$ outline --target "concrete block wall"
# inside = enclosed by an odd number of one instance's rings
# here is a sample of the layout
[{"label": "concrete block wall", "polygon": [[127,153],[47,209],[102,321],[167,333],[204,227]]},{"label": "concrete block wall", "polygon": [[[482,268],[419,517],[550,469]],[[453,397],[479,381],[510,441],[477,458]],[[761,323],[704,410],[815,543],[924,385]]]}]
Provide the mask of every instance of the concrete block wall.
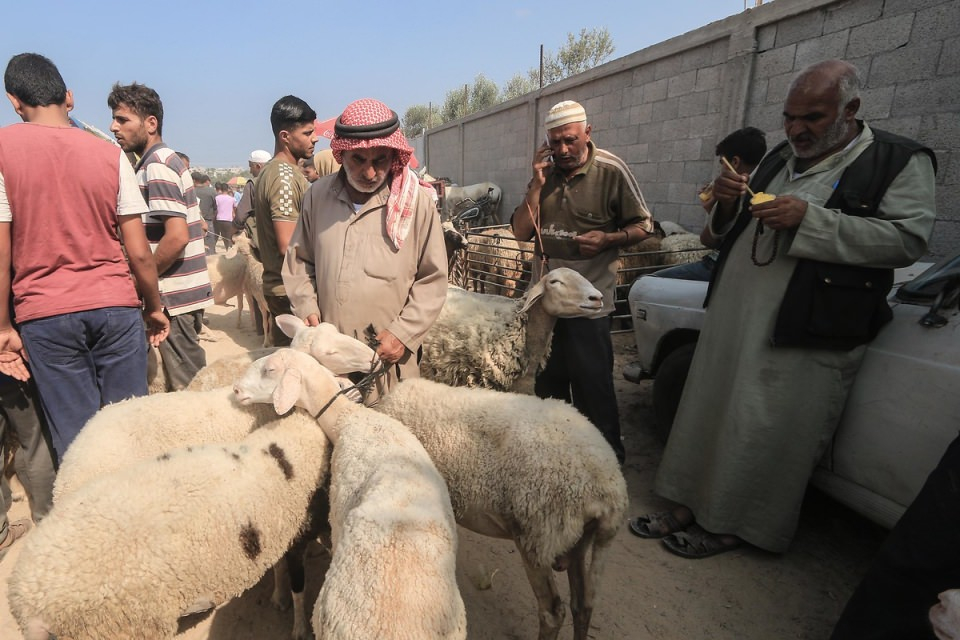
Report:
[{"label": "concrete block wall", "polygon": [[548,108],[563,99],[574,99],[585,105],[596,143],[623,158],[633,171],[656,218],[677,222],[697,232],[705,219],[695,197],[697,187],[711,179],[716,172],[715,145],[728,132],[748,124],[766,130],[770,147],[783,139],[781,119],[783,98],[794,75],[808,64],[832,57],[847,59],[860,69],[863,84],[861,113],[872,125],[917,139],[937,151],[940,169],[937,180],[938,220],[929,253],[940,258],[960,245],[960,0],[777,0],[652,46],[494,108],[426,132],[425,155],[429,171],[465,185],[490,180],[502,186],[505,195],[500,215],[505,222],[524,194],[534,150],[543,138],[542,120]]}]

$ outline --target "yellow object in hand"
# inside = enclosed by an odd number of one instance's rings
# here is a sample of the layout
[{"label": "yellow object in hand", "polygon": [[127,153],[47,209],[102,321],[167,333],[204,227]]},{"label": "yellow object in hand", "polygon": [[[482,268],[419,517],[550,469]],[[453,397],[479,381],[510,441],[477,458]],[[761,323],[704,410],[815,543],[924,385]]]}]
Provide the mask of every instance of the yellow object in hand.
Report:
[{"label": "yellow object in hand", "polygon": [[750,204],[754,205],[774,200],[776,197],[775,195],[763,192],[757,192],[753,194],[750,200]]}]

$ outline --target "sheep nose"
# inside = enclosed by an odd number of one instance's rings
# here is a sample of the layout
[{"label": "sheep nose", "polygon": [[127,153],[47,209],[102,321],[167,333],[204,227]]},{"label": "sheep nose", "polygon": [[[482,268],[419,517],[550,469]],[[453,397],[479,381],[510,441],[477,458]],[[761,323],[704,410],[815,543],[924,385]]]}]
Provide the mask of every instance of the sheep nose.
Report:
[{"label": "sheep nose", "polygon": [[602,294],[598,293],[596,294],[591,295],[587,298],[592,302],[602,302]]}]

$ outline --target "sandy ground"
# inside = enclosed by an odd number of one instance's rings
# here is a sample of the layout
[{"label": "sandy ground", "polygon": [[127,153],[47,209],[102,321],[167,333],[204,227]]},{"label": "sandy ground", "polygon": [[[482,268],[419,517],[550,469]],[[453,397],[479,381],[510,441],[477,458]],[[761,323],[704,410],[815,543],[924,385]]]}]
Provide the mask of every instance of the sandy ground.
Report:
[{"label": "sandy ground", "polygon": [[[781,556],[746,548],[701,561],[684,560],[667,553],[658,543],[633,536],[626,526],[612,544],[595,608],[590,636],[596,640],[645,639],[672,640],[724,639],[749,640],[799,639],[820,640],[827,638],[845,603],[887,533],[812,489],[808,495],[792,550]],[[485,538],[459,528],[458,580],[467,611],[470,640],[534,639],[537,635],[536,604],[513,543]],[[636,355],[630,333],[614,336],[617,359],[615,376],[628,459],[623,471],[630,491],[630,516],[660,509],[664,504],[652,492],[653,479],[662,449],[653,432],[650,383],[634,384],[620,379],[620,370]],[[272,575],[268,573],[259,583],[215,611],[182,621],[178,640],[231,640],[288,638],[293,616],[271,607]],[[237,311],[235,306],[214,306],[208,310],[210,336],[216,340],[203,342],[210,361],[260,346],[245,309],[242,329],[237,329]],[[0,564],[0,639],[9,640],[21,637],[7,607],[7,578],[20,553],[18,543]],[[315,601],[329,557],[318,543],[308,553],[307,603]],[[29,513],[22,500],[12,508],[11,521]],[[570,614],[559,638],[573,638]],[[556,575],[566,599],[566,576]],[[490,588],[477,588],[488,581]]]}]

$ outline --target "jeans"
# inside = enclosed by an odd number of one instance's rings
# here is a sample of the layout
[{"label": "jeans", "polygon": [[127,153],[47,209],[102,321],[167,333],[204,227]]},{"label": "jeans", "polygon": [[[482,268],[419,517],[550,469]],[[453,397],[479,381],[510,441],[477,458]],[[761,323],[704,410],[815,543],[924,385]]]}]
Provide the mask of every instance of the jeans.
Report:
[{"label": "jeans", "polygon": [[695,263],[683,264],[661,269],[651,274],[656,277],[691,280],[709,282],[716,264],[716,259],[713,252]]},{"label": "jeans", "polygon": [[610,334],[611,316],[596,319],[584,318],[558,318],[554,330],[550,355],[545,367],[538,372],[535,383],[535,392],[538,397],[560,399],[570,403],[596,426],[613,449],[622,464],[624,457],[624,448],[622,444],[618,408],[613,381],[613,349]]},{"label": "jeans", "polygon": [[55,452],[59,461],[75,437],[90,418],[104,405],[146,394],[146,338],[139,307],[107,307],[33,320],[23,323],[20,331],[50,431]]}]

